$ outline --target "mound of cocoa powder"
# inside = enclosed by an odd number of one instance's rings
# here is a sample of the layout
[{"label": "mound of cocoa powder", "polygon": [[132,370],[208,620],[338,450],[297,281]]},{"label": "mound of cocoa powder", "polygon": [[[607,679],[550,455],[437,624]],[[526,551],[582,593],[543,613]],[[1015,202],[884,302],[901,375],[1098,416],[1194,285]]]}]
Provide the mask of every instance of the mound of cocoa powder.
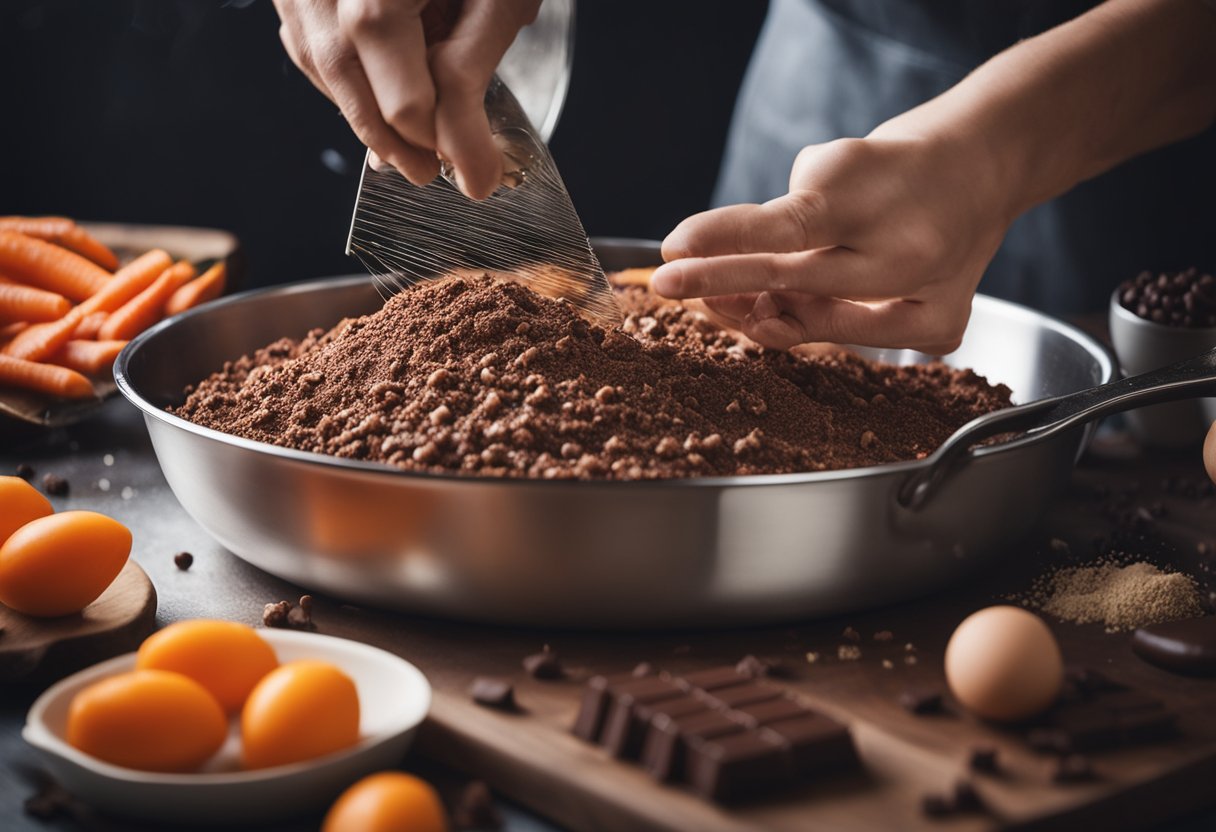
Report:
[{"label": "mound of cocoa powder", "polygon": [[287,338],[233,362],[192,389],[175,413],[198,424],[258,441],[341,457],[388,463],[408,470],[513,477],[634,479],[797,472],[855,467],[924,457],[969,419],[1009,404],[1009,389],[939,364],[904,368],[872,362],[844,352],[808,356],[766,351],[711,324],[704,316],[680,306],[663,304],[640,288],[627,290],[621,300],[629,311],[622,330],[609,332],[587,323],[569,304],[541,296],[521,285],[483,278],[429,281],[400,292],[378,312],[293,341]]}]

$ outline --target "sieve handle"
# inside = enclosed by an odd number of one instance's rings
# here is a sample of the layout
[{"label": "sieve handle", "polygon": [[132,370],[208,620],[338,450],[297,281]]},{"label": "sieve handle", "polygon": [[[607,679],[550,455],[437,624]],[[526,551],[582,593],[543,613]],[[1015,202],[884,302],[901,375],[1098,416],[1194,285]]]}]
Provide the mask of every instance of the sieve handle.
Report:
[{"label": "sieve handle", "polygon": [[[926,461],[927,465],[908,477],[901,488],[898,497],[900,504],[912,510],[922,509],[949,476],[981,454],[1010,451],[1051,437],[1088,422],[1131,409],[1187,398],[1216,395],[1216,348],[1206,353],[1148,372],[1077,392],[987,414],[969,422],[947,439]],[[998,446],[975,449],[977,442],[1003,433],[1022,434]]]}]

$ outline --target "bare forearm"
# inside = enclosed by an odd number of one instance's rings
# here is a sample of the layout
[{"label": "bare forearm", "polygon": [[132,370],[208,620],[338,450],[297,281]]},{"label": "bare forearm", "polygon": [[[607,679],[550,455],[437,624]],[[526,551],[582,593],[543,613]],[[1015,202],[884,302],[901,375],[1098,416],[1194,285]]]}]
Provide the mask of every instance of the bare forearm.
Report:
[{"label": "bare forearm", "polygon": [[1012,216],[1142,152],[1192,136],[1210,125],[1216,117],[1216,10],[1200,0],[1113,0],[1057,28],[1016,45],[986,63],[950,91],[878,128],[876,135],[907,134],[955,140],[986,155]]}]

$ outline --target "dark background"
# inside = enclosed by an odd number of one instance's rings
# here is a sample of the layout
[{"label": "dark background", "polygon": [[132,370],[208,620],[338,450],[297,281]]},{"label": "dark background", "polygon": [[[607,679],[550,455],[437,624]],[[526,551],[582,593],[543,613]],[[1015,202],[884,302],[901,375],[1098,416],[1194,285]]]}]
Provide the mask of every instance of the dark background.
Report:
[{"label": "dark background", "polygon": [[[0,3],[0,69],[5,101],[0,113],[0,214],[63,214],[83,219],[220,227],[234,231],[245,245],[251,286],[361,270],[343,252],[363,151],[338,112],[290,63],[278,38],[278,18],[269,0],[5,0]],[[573,77],[563,116],[550,145],[589,234],[662,238],[682,217],[707,207],[735,97],[767,3],[694,0],[615,0],[579,4]]]}]

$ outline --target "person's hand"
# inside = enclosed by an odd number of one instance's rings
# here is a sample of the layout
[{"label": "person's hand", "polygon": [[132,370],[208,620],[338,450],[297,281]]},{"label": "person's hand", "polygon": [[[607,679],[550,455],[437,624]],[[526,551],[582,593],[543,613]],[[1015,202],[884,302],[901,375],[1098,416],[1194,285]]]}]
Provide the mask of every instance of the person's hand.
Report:
[{"label": "person's hand", "polygon": [[[426,185],[439,173],[438,155],[452,163],[460,188],[471,197],[484,198],[494,191],[502,176],[502,156],[492,139],[483,103],[486,88],[502,57],[520,29],[535,19],[541,0],[378,0],[273,0],[282,22],[279,34],[290,57],[309,79],[338,106],[358,137],[374,153],[373,164],[389,163],[415,184]],[[449,28],[440,22],[448,10],[458,8],[460,15],[439,40],[433,30]]]},{"label": "person's hand", "polygon": [[766,347],[781,349],[812,341],[917,349],[936,355],[957,349],[968,320],[973,293],[1014,215],[981,154],[959,142],[881,128],[866,139],[846,139],[804,148],[793,166],[788,194],[761,205],[734,205],[686,218],[663,242],[664,265],[653,274],[652,287],[659,295],[679,299],[702,298],[711,315]]}]

